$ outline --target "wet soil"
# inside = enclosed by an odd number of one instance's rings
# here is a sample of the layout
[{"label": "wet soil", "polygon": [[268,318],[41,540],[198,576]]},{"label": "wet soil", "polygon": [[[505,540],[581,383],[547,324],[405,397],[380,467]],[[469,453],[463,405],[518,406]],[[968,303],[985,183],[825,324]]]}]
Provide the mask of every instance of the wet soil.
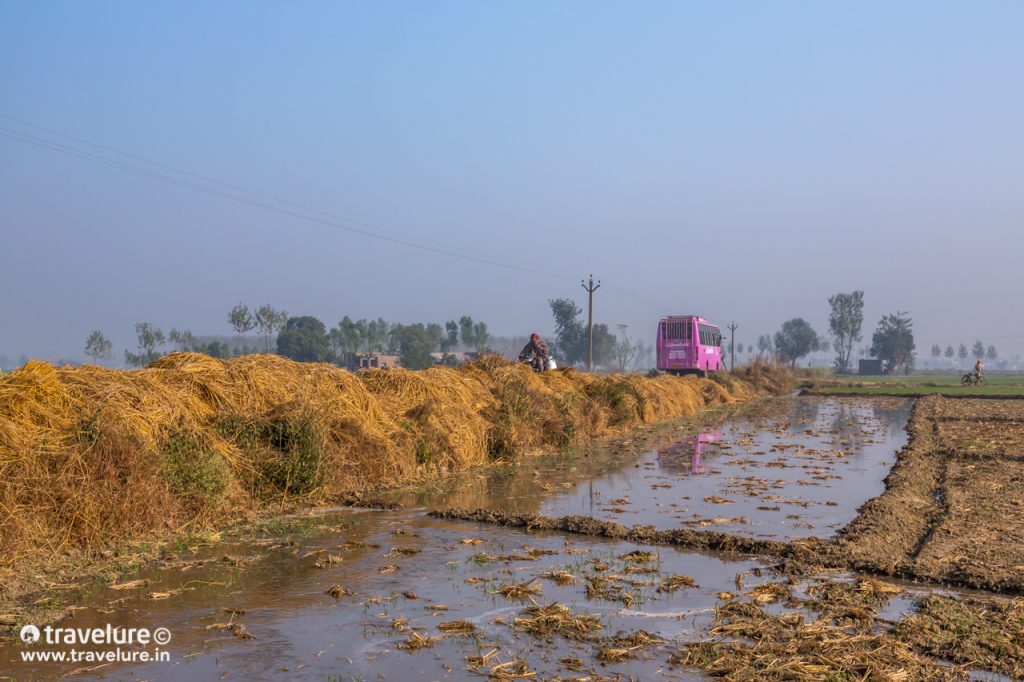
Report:
[{"label": "wet soil", "polygon": [[1024,401],[956,400],[931,397],[918,401],[910,425],[911,439],[886,481],[886,491],[865,505],[855,521],[841,533],[841,550],[849,556],[852,567],[965,587],[986,589],[1009,594],[1024,594],[1024,450],[1016,444],[1024,442]]},{"label": "wet soil", "polygon": [[[168,627],[170,662],[99,667],[21,662],[25,647],[10,634],[0,642],[0,679],[50,679],[73,672],[77,679],[426,679],[756,679],[962,679],[969,671],[952,663],[1019,677],[1020,603],[985,593],[960,594],[923,585],[848,573],[849,569],[1011,590],[1018,547],[1000,548],[998,534],[1016,533],[1016,497],[996,465],[1013,462],[1013,440],[980,430],[975,449],[964,448],[970,422],[989,426],[989,417],[1024,425],[1024,413],[993,400],[994,411],[927,398],[911,409],[905,401],[803,399],[774,401],[739,414],[724,412],[619,439],[609,445],[458,476],[445,483],[372,497],[376,510],[328,509],[169,551],[161,561],[82,595],[64,625]],[[809,502],[795,507],[800,519],[761,509],[773,494]],[[716,522],[713,509],[742,506],[757,523]],[[956,438],[943,436],[939,426],[955,426]]]},{"label": "wet soil", "polygon": [[[720,592],[735,588],[735,574],[747,574],[752,584],[764,579],[765,566],[755,559],[730,559],[665,549],[653,553],[629,542],[588,538],[585,544],[558,534],[524,534],[513,530],[440,520],[404,512],[351,512],[328,516],[302,538],[201,548],[189,559],[174,559],[136,575],[143,582],[130,591],[102,589],[71,619],[75,627],[116,626],[168,627],[173,634],[173,662],[79,671],[78,678],[187,680],[202,679],[396,679],[464,679],[473,667],[488,675],[497,664],[519,661],[542,677],[584,671],[643,678],[691,679],[692,672],[661,672],[669,654],[666,643],[695,638],[709,623]],[[529,607],[564,604],[574,616],[594,616],[600,628],[587,637],[566,637],[550,627],[533,633],[516,624],[516,618],[529,618]],[[21,645],[0,645],[4,671],[21,679],[67,673],[73,666],[19,664]],[[602,662],[601,651],[626,648],[607,638],[630,636],[641,630],[657,641]],[[214,625],[240,624],[252,639],[241,638],[232,630]],[[680,575],[692,580],[692,586],[675,586]],[[577,659],[567,668],[561,659]],[[473,656],[487,659],[474,666]]]}]

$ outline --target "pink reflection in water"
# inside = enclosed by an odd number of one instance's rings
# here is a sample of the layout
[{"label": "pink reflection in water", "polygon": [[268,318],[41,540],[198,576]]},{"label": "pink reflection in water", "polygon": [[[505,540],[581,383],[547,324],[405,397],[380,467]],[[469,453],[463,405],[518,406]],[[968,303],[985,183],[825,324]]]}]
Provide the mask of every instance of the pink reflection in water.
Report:
[{"label": "pink reflection in water", "polygon": [[702,456],[709,453],[717,452],[719,443],[722,437],[720,428],[697,434],[659,450],[657,456],[659,468],[665,472],[702,474],[706,471],[702,465]]}]

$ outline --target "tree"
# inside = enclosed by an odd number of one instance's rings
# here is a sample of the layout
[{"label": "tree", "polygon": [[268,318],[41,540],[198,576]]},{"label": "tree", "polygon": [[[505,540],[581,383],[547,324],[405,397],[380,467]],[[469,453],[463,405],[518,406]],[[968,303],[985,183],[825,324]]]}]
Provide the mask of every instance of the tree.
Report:
[{"label": "tree", "polygon": [[972,347],[972,354],[975,358],[980,360],[984,357],[985,353],[985,347],[983,343],[978,339]]},{"label": "tree", "polygon": [[956,352],[952,345],[947,345],[947,348],[945,350],[944,355],[947,359],[951,359],[955,356]]},{"label": "tree", "polygon": [[482,353],[486,351],[487,345],[490,340],[490,335],[486,323],[482,322],[474,323],[472,333],[472,346],[478,353]]},{"label": "tree", "polygon": [[998,357],[998,351],[994,345],[989,345],[986,352],[986,357],[990,360],[995,361]]},{"label": "tree", "polygon": [[570,299],[563,298],[548,300],[555,320],[555,345],[560,356],[566,365],[575,365],[582,361],[586,353],[587,338],[586,327],[579,318],[583,311]]},{"label": "tree", "polygon": [[818,345],[818,336],[807,322],[801,318],[794,318],[784,323],[780,331],[774,335],[774,346],[781,359],[789,361],[794,368],[796,361],[811,352]]},{"label": "tree", "polygon": [[620,372],[625,372],[633,361],[637,354],[637,346],[632,343],[627,333],[628,325],[620,323],[616,325],[619,331],[619,336],[615,343],[613,354],[616,367]]},{"label": "tree", "polygon": [[392,332],[392,336],[395,340],[402,367],[415,370],[428,368],[434,364],[434,359],[431,353],[435,342],[423,324],[411,324],[409,325],[396,325]]},{"label": "tree", "polygon": [[329,334],[331,344],[335,351],[336,359],[343,363],[348,360],[348,356],[357,354],[367,334],[367,324],[366,320],[353,321],[347,314]]},{"label": "tree", "polygon": [[385,342],[389,337],[391,325],[381,317],[376,320],[372,320],[367,323],[366,345],[368,353],[379,352],[383,351]]},{"label": "tree", "polygon": [[744,350],[744,344],[742,343],[736,343],[735,348],[736,353],[738,354],[742,354]]},{"label": "tree", "polygon": [[437,323],[430,323],[426,325],[425,329],[430,339],[432,349],[443,351],[442,345],[446,337],[443,327]]},{"label": "tree", "polygon": [[228,320],[234,330],[240,334],[245,334],[256,328],[257,322],[247,305],[240,303],[229,312]]},{"label": "tree", "polygon": [[126,362],[129,366],[142,367],[147,365],[159,358],[161,354],[156,350],[165,344],[166,340],[162,331],[148,322],[135,324],[139,353],[135,354],[125,349],[125,356]]},{"label": "tree", "polygon": [[593,329],[593,364],[596,366],[609,366],[614,361],[616,338],[610,331],[607,324],[594,324]]},{"label": "tree", "polygon": [[289,317],[277,337],[276,345],[278,354],[297,361],[306,362],[328,362],[331,358],[331,352],[330,343],[324,323],[315,317],[311,316]]},{"label": "tree", "polygon": [[770,354],[773,350],[773,341],[769,334],[758,336],[757,346],[759,355]]},{"label": "tree", "polygon": [[[458,326],[463,346],[467,348],[472,348],[479,352],[484,352],[490,339],[490,335],[486,323],[482,322],[474,323],[472,317],[467,315],[460,318]],[[452,332],[449,327],[449,334]]]},{"label": "tree", "polygon": [[271,353],[271,346],[270,339],[277,331],[282,329],[289,319],[287,311],[283,310],[276,310],[268,304],[264,304],[258,308],[255,314],[255,321],[265,339],[265,348],[267,353]]},{"label": "tree", "polygon": [[168,336],[169,341],[177,346],[181,350],[185,350],[194,351],[196,344],[195,339],[191,331],[187,330],[180,331],[173,327]]},{"label": "tree", "polygon": [[387,341],[385,349],[388,354],[398,354],[400,347],[400,332],[403,325],[396,323],[387,325],[386,340]]},{"label": "tree", "polygon": [[192,342],[194,343],[188,348],[194,352],[203,353],[212,357],[225,359],[231,357],[231,350],[227,343],[216,341],[212,341],[205,344]]},{"label": "tree", "polygon": [[958,357],[962,360],[966,359],[968,355],[968,350],[966,344],[960,343],[958,350]]},{"label": "tree", "polygon": [[453,321],[449,321],[445,323],[445,338],[440,341],[441,352],[447,353],[455,349],[458,345],[459,331],[459,326],[457,322]]},{"label": "tree", "polygon": [[889,372],[895,372],[901,365],[907,374],[913,365],[915,344],[912,329],[912,321],[907,313],[899,312],[895,314],[887,315],[882,318],[872,338],[871,355],[886,362]]},{"label": "tree", "polygon": [[840,372],[847,372],[851,355],[854,345],[861,340],[861,329],[863,321],[863,291],[858,290],[848,294],[844,293],[837,293],[828,299],[831,309],[829,321],[830,333],[833,338],[833,345],[837,353],[837,364]]},{"label": "tree", "polygon": [[111,358],[113,345],[99,330],[93,330],[88,337],[85,346],[85,354],[89,357],[98,362],[98,361]]},{"label": "tree", "polygon": [[653,345],[646,342],[641,339],[636,342],[636,358],[634,362],[634,368],[653,365],[654,357],[654,349]]},{"label": "tree", "polygon": [[942,349],[940,345],[934,344],[931,349],[931,356],[937,360],[941,357],[942,353]]}]

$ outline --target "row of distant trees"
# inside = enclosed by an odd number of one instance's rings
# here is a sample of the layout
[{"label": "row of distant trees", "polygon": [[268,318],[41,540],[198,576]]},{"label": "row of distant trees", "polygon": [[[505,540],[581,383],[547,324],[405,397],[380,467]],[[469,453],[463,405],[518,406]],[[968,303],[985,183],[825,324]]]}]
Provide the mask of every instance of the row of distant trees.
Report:
[{"label": "row of distant trees", "polygon": [[[798,360],[813,352],[826,349],[830,346],[836,353],[835,366],[839,372],[849,371],[854,348],[862,339],[864,297],[862,290],[848,293],[837,293],[828,299],[831,310],[828,335],[819,335],[804,318],[794,318],[784,322],[780,330],[773,335],[767,334],[760,336],[757,343],[759,353],[773,356],[794,366]],[[907,312],[900,311],[882,317],[871,339],[870,355],[883,361],[891,372],[901,368],[907,372],[913,367],[915,344],[912,319]]]},{"label": "row of distant trees", "polygon": [[[228,314],[227,319],[237,336],[233,339],[197,337],[189,330],[172,329],[167,333],[149,321],[135,324],[136,348],[123,351],[125,362],[130,367],[146,366],[161,356],[168,348],[202,353],[221,358],[260,352],[274,352],[299,361],[326,362],[351,365],[359,353],[385,353],[398,355],[403,366],[415,369],[429,366],[436,361],[432,353],[442,352],[442,362],[455,363],[452,354],[460,350],[482,353],[491,352],[491,341],[499,341],[505,355],[519,353],[516,339],[493,339],[486,323],[468,315],[442,323],[393,323],[383,319],[353,319],[346,315],[331,329],[315,316],[293,316],[268,304],[254,308],[240,302]],[[653,347],[643,341],[630,339],[627,325],[617,324],[617,334],[612,333],[607,324],[600,323],[593,326],[593,359],[595,366],[624,371],[653,361]],[[548,341],[553,353],[563,365],[580,365],[585,361],[587,349],[587,328],[582,318],[582,309],[569,299],[549,300],[556,332]],[[113,358],[113,344],[100,330],[93,330],[86,340],[85,354],[96,362]]]},{"label": "row of distant trees", "polygon": [[[168,334],[148,321],[135,324],[137,347],[124,353],[126,365],[133,367],[145,366],[160,357],[169,343],[176,350],[199,352],[222,358],[261,352],[274,352],[299,361],[332,362],[346,363],[358,352],[396,354],[401,356],[403,365],[414,368],[429,366],[433,362],[432,351],[451,352],[460,346],[481,352],[486,350],[490,336],[486,323],[473,321],[468,315],[444,324],[397,324],[383,320],[354,320],[346,316],[330,330],[322,321],[312,316],[289,316],[287,312],[265,305],[252,309],[240,303],[229,312],[227,320],[242,340],[253,331],[258,332],[251,345],[196,338],[191,331],[172,329]],[[101,331],[93,330],[86,340],[85,355],[96,361],[110,360],[113,355],[113,344]]]},{"label": "row of distant trees", "polygon": [[[491,335],[486,324],[467,315],[446,322],[402,324],[383,320],[353,319],[346,315],[331,329],[314,316],[294,316],[265,304],[253,309],[241,302],[229,312],[227,320],[239,337],[230,344],[223,340],[195,337],[191,331],[173,329],[167,334],[147,321],[135,325],[137,347],[124,353],[128,366],[142,367],[159,358],[168,342],[176,349],[200,352],[223,358],[257,352],[274,352],[296,360],[351,365],[359,353],[386,353],[398,355],[403,366],[414,369],[427,367],[436,362],[432,353],[442,352],[443,362],[455,363],[451,353],[460,349],[482,353],[490,351]],[[831,310],[828,333],[820,336],[803,317],[787,320],[776,333],[760,335],[756,345],[757,354],[794,365],[812,352],[836,351],[835,366],[841,373],[849,370],[853,351],[862,338],[864,296],[862,290],[837,294],[828,299]],[[652,363],[654,346],[629,337],[627,325],[617,324],[617,335],[605,323],[593,324],[592,347],[594,366],[623,371]],[[553,354],[564,365],[581,365],[586,359],[589,333],[580,307],[568,297],[548,300],[554,321],[554,335],[548,341]],[[871,338],[870,355],[883,361],[890,371],[909,371],[915,363],[913,321],[906,311],[883,316]],[[997,349],[978,340],[970,351],[962,342],[959,347],[932,345],[931,357],[997,359]],[[91,332],[85,344],[85,354],[95,361],[111,359],[114,345],[99,330]],[[251,347],[246,340],[251,332],[257,332]],[[738,343],[735,350],[742,355],[745,344]],[[505,354],[514,354],[515,348],[505,348]],[[745,348],[753,354],[753,343]]]},{"label": "row of distant trees", "polygon": [[986,358],[993,361],[997,359],[999,355],[997,348],[991,344],[986,347],[982,340],[977,340],[969,351],[966,344],[961,343],[957,350],[951,345],[947,345],[945,350],[938,344],[931,346],[931,356],[937,360],[942,357],[951,360],[955,357],[964,360],[970,356],[975,358],[981,360]]},{"label": "row of distant trees", "polygon": [[[818,335],[802,317],[786,321],[778,332],[759,336],[756,349],[760,355],[773,356],[792,365],[812,352],[832,350],[836,351],[835,366],[839,372],[849,371],[854,350],[863,339],[862,334],[864,297],[862,290],[849,293],[838,293],[828,299],[831,308],[827,335]],[[870,356],[882,360],[891,371],[910,371],[915,361],[915,344],[912,319],[908,313],[899,311],[882,317],[871,338],[871,346],[865,349]],[[961,343],[957,350],[950,344],[944,349],[938,344],[931,346],[931,356],[937,359],[941,357],[966,359],[970,355],[977,359],[987,358],[994,361],[999,357],[995,345],[986,345],[978,339],[969,352],[966,344]]]},{"label": "row of distant trees", "polygon": [[376,320],[354,320],[346,315],[335,327],[328,329],[322,321],[312,316],[290,317],[277,337],[277,353],[299,361],[334,362],[347,366],[358,353],[386,353],[398,355],[402,366],[412,369],[422,369],[435,363],[433,352],[442,352],[443,362],[454,365],[454,358],[451,354],[461,348],[481,353],[487,351],[490,335],[486,323],[473,320],[471,316],[462,316],[458,321],[450,320],[444,323],[415,323],[411,324],[391,323],[381,318]]},{"label": "row of distant trees", "polygon": [[[163,354],[163,348],[170,344],[176,349],[202,353],[222,358],[259,352],[261,344],[265,353],[271,351],[271,341],[289,319],[286,310],[277,310],[268,304],[251,311],[245,306],[236,306],[229,315],[228,319],[235,331],[241,334],[255,330],[259,332],[263,344],[254,339],[254,346],[236,344],[232,345],[223,340],[198,338],[189,330],[180,330],[173,328],[167,334],[159,327],[149,322],[140,322],[135,325],[137,344],[135,351],[126,349],[124,353],[125,363],[132,368],[145,366],[157,359]],[[113,344],[100,330],[93,330],[87,337],[84,350],[86,356],[97,362],[109,360],[113,357]]]}]

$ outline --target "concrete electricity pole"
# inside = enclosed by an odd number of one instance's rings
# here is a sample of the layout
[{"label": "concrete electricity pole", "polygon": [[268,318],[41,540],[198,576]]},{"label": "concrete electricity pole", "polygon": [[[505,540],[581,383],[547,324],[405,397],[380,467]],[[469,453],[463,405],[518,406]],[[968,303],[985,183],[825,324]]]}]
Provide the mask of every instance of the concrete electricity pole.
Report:
[{"label": "concrete electricity pole", "polygon": [[589,286],[587,281],[581,281],[581,285],[588,293],[589,302],[588,303],[588,335],[587,358],[587,371],[592,372],[592,351],[593,329],[592,315],[593,309],[593,294],[600,286],[600,279],[595,286],[592,274],[589,277]]},{"label": "concrete electricity pole", "polygon": [[731,333],[730,342],[730,370],[734,369],[734,350],[735,346],[734,341],[735,331],[739,325],[733,322],[728,327]]}]

